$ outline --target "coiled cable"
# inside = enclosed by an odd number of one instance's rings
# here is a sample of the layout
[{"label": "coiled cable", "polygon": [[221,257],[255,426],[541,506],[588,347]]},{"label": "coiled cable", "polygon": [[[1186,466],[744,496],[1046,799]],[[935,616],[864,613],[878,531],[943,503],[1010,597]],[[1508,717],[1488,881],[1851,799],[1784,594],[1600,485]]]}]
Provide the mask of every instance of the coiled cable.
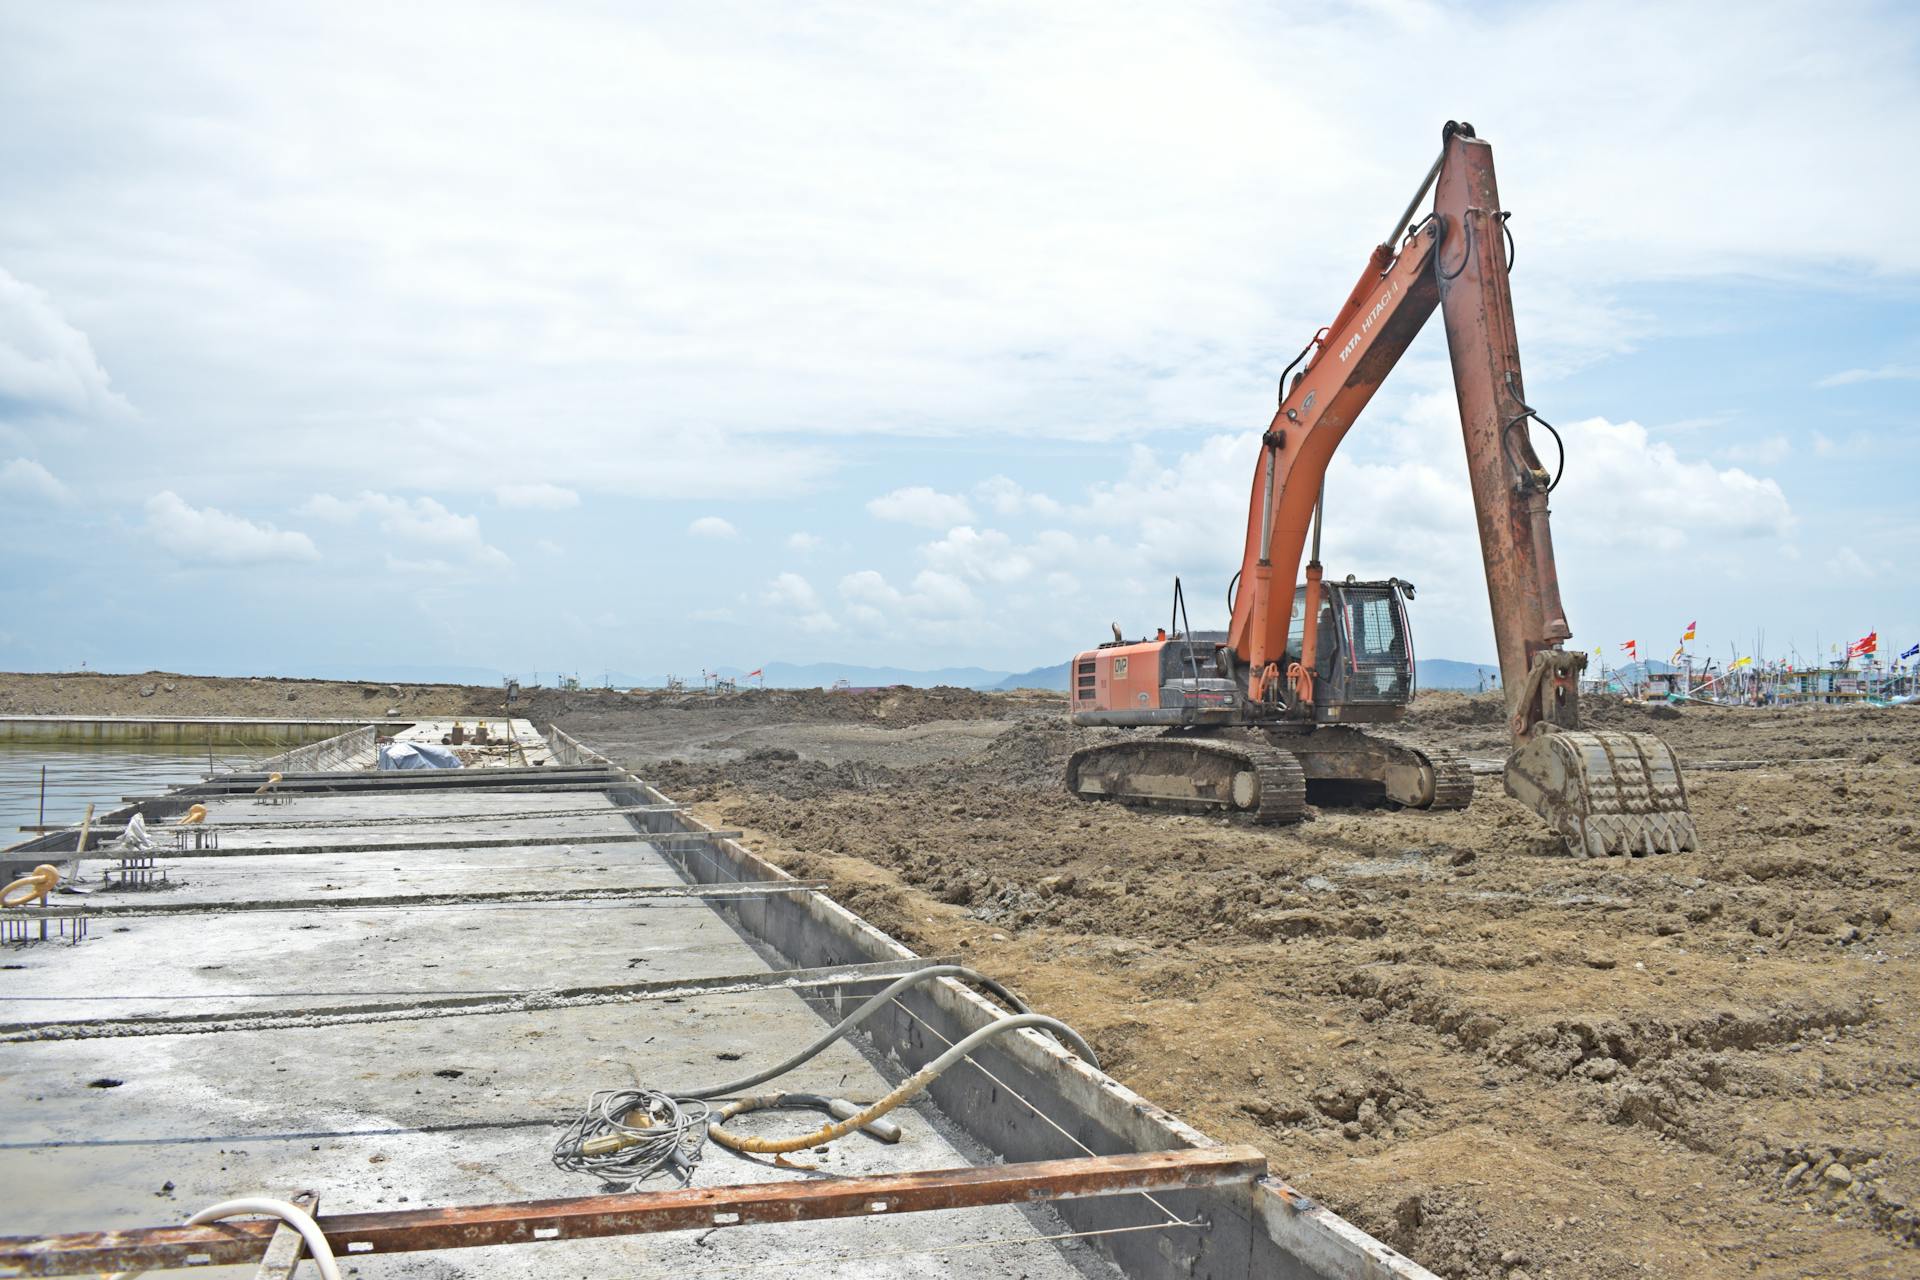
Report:
[{"label": "coiled cable", "polygon": [[555,1144],[552,1163],[564,1171],[596,1175],[609,1182],[638,1182],[672,1163],[686,1179],[703,1154],[711,1109],[705,1101],[677,1099],[658,1090],[632,1088],[597,1091]]}]

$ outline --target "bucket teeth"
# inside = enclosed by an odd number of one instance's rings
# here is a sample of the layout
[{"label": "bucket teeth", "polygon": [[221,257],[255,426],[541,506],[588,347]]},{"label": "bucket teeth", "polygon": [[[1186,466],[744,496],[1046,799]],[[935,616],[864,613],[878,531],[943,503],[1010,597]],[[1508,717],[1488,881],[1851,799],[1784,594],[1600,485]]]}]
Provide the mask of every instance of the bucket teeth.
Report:
[{"label": "bucket teeth", "polygon": [[1698,840],[1677,762],[1667,743],[1650,735],[1608,731],[1559,731],[1542,733],[1515,751],[1506,764],[1507,793],[1529,805],[1561,834],[1572,854],[1583,857],[1675,853],[1697,848]]}]

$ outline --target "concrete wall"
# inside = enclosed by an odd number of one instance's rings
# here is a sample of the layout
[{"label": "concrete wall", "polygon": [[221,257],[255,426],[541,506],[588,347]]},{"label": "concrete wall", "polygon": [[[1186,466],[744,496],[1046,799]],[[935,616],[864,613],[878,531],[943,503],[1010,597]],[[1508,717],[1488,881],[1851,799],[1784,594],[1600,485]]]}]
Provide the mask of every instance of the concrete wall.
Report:
[{"label": "concrete wall", "polygon": [[[1217,1145],[1212,1140],[1036,1033],[1023,1031],[989,1042],[970,1057],[982,1070],[958,1068],[943,1075],[928,1092],[943,1113],[983,1146],[1008,1160],[1021,1161]],[[1212,1188],[1154,1197],[1183,1221],[1206,1220],[1205,1228],[1174,1228],[1088,1240],[1130,1276],[1352,1280],[1436,1280],[1430,1273],[1274,1176],[1251,1188]],[[821,894],[776,894],[712,906],[743,935],[772,949],[795,967],[909,958],[912,951]],[[998,1007],[948,978],[901,994],[894,1009],[869,1019],[864,1028],[877,1052],[910,1071],[1001,1013]],[[696,847],[660,846],[691,883],[718,883],[792,879],[733,840],[715,840]],[[1059,1202],[1055,1207],[1072,1228],[1085,1231],[1142,1226],[1166,1219],[1156,1206],[1139,1195]],[[605,757],[552,726],[548,738],[556,759],[568,764],[609,764]],[[629,821],[646,831],[710,829],[685,814],[629,814]],[[616,804],[666,803],[670,798],[636,778],[633,790],[612,792]]]},{"label": "concrete wall", "polygon": [[9,716],[0,718],[0,742],[31,743],[158,745],[202,748],[207,746],[288,747],[317,742],[366,723],[358,720],[237,718],[223,717]]}]

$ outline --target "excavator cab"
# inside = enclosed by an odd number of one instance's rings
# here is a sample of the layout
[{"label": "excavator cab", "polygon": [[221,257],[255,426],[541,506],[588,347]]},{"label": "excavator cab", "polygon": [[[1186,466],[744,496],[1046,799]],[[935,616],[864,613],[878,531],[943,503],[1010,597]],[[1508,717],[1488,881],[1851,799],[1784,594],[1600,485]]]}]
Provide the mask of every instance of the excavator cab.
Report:
[{"label": "excavator cab", "polygon": [[[1397,719],[1416,691],[1414,655],[1406,603],[1414,589],[1402,580],[1360,581],[1350,577],[1345,580],[1322,583],[1315,665],[1316,698],[1310,710],[1318,723],[1363,723]],[[1305,632],[1306,588],[1296,587],[1287,643],[1288,665],[1299,661]]]}]

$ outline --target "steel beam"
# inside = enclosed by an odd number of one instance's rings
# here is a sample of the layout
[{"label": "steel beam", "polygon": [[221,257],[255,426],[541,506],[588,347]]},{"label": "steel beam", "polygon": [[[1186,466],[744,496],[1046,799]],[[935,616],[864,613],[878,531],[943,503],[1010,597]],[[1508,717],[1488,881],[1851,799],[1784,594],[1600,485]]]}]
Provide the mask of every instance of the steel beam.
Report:
[{"label": "steel beam", "polygon": [[[815,1181],[736,1185],[604,1196],[327,1216],[317,1221],[339,1257],[423,1251],[934,1211],[1250,1183],[1266,1173],[1266,1158],[1252,1146],[1225,1146]],[[259,1262],[276,1229],[271,1222],[243,1221],[205,1227],[159,1227],[53,1236],[0,1238],[0,1267],[19,1275],[45,1276]]]},{"label": "steel beam", "polygon": [[29,1022],[0,1024],[0,1044],[161,1035],[203,1034],[398,1021],[415,1021],[432,1017],[489,1015],[667,999],[851,985],[900,977],[931,965],[956,963],[956,957],[915,958],[719,976],[487,994],[435,996],[429,992],[410,999],[276,1010],[217,1010],[198,1013],[133,1015],[117,1018]]},{"label": "steel beam", "polygon": [[153,855],[167,860],[364,853],[374,852],[472,850],[525,847],[590,846],[621,844],[677,844],[715,839],[738,839],[743,833],[737,830],[640,832],[627,830],[604,833],[583,832],[565,835],[473,836],[433,840],[269,846],[229,846],[187,850],[156,849]]}]

